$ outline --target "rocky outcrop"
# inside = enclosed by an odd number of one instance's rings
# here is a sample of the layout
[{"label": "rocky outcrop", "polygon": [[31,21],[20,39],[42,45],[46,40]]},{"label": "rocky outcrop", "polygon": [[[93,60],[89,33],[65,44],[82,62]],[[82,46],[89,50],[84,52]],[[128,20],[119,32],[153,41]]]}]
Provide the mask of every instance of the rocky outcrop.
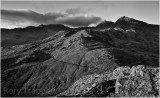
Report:
[{"label": "rocky outcrop", "polygon": [[157,68],[152,68],[146,67],[143,65],[137,65],[139,66],[134,66],[131,68],[127,67],[129,66],[124,67],[120,67],[116,68],[113,72],[108,72],[101,74],[93,74],[86,76],[85,76],[78,80],[67,90],[59,94],[58,96],[70,96],[93,97],[135,97],[158,97],[159,95],[159,69]]}]

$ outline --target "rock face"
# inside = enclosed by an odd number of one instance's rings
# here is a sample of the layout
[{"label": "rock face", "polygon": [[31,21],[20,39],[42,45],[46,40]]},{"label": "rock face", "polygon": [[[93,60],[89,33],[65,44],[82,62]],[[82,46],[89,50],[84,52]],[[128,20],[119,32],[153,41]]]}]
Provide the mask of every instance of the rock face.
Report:
[{"label": "rock face", "polygon": [[159,73],[159,69],[157,68],[152,68],[146,67],[143,65],[137,65],[139,66],[134,66],[131,68],[127,67],[129,66],[124,67],[120,67],[116,68],[113,72],[109,72],[101,74],[93,74],[86,76],[85,76],[78,80],[67,90],[59,94],[58,96],[65,97],[63,96],[82,97],[154,97],[159,95]]},{"label": "rock face", "polygon": [[[102,28],[95,27],[93,28],[83,27],[78,29],[78,28],[67,31],[60,31],[54,35],[48,37],[42,40],[36,41],[28,44],[6,47],[2,47],[1,58],[1,86],[2,84],[1,91],[2,96],[9,96],[7,97],[16,96],[129,96],[159,96],[158,89],[159,85],[157,81],[158,81],[158,77],[159,55],[159,30],[157,26],[135,21],[139,23],[133,23],[129,21],[133,19],[125,19],[121,18],[118,22],[114,23],[108,22],[112,25],[105,25],[106,22],[104,22]],[[127,21],[127,25],[123,25],[126,23]],[[142,66],[136,66],[138,65],[144,65]]]}]

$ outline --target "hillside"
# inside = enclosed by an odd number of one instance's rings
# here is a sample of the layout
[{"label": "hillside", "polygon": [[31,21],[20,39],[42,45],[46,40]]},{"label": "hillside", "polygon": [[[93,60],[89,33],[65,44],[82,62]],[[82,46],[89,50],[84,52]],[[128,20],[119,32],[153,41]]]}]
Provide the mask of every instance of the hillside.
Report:
[{"label": "hillside", "polygon": [[53,35],[59,31],[63,30],[65,31],[69,31],[70,29],[70,28],[63,25],[53,24],[54,25],[50,24],[52,25],[41,25],[37,27],[31,26],[25,28],[21,28],[7,29],[2,28],[1,31],[1,46],[4,47],[8,46],[21,45],[30,43],[36,41],[41,40],[50,36]]}]

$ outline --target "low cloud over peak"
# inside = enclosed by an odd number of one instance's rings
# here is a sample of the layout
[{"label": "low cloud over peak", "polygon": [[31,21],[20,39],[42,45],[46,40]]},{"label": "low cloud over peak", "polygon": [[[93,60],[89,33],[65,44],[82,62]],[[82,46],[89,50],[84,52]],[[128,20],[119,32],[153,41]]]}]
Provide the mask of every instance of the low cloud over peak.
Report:
[{"label": "low cloud over peak", "polygon": [[95,16],[89,16],[85,15],[86,13],[86,11],[84,11],[79,8],[76,8],[72,9],[68,9],[64,11],[66,12],[56,12],[48,13],[44,14],[29,10],[17,10],[1,9],[1,15],[2,23],[2,27],[7,26],[7,24],[11,26],[9,27],[23,27],[33,25],[33,26],[43,24],[63,24],[68,25],[73,27],[88,26],[99,23],[99,22],[103,20],[99,17]]}]

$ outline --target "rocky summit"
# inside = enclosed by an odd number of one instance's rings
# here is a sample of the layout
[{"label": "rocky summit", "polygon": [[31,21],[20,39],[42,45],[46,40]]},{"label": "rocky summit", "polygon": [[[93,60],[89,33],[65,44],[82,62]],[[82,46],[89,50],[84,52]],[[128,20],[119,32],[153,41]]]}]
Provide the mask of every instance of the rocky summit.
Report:
[{"label": "rocky summit", "polygon": [[[109,22],[105,21],[101,23],[94,27],[71,28],[62,30],[59,28],[55,34],[50,34],[45,38],[36,39],[30,43],[21,44],[15,45],[15,43],[8,44],[1,47],[1,93],[3,97],[31,97],[29,96],[42,97],[53,96],[62,97],[66,96],[71,97],[136,97],[159,97],[159,29],[159,25],[154,25],[143,22],[132,18],[126,17],[121,17],[115,22]],[[28,29],[24,28],[21,32],[22,32]],[[46,29],[51,31],[54,29]],[[35,29],[31,29],[32,31]]]}]

